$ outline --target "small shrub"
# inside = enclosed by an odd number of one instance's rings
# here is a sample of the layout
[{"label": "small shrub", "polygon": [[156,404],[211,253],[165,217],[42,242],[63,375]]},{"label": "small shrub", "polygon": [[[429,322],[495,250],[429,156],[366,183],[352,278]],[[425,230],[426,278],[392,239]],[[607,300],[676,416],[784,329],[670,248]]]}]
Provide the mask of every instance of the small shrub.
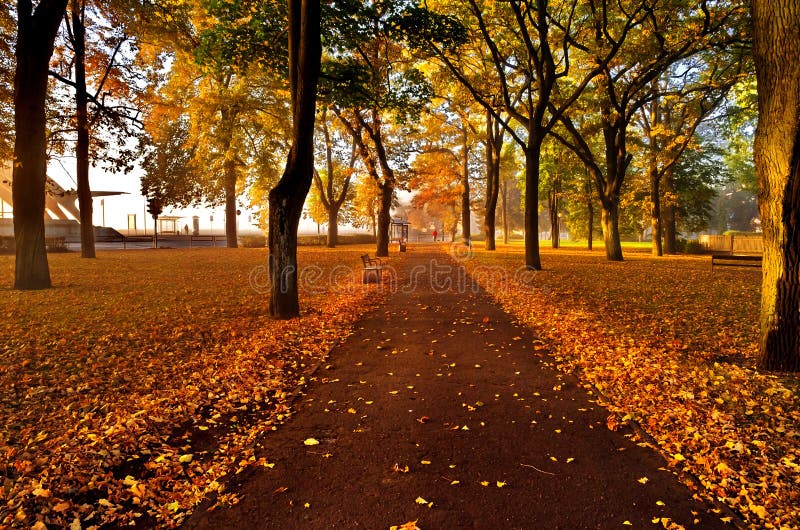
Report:
[{"label": "small shrub", "polygon": [[687,254],[702,254],[704,250],[698,239],[694,239],[688,240],[683,239],[679,239],[677,243],[677,250],[682,253]]},{"label": "small shrub", "polygon": [[265,248],[267,243],[266,236],[262,235],[249,235],[247,236],[240,236],[239,238],[242,247],[247,248]]},{"label": "small shrub", "polygon": [[339,235],[338,242],[340,244],[348,245],[349,244],[372,244],[376,243],[376,238],[371,234],[355,233],[357,234],[353,234]]},{"label": "small shrub", "polygon": [[304,236],[298,236],[297,242],[298,246],[318,246],[326,244],[326,235],[306,235]]}]

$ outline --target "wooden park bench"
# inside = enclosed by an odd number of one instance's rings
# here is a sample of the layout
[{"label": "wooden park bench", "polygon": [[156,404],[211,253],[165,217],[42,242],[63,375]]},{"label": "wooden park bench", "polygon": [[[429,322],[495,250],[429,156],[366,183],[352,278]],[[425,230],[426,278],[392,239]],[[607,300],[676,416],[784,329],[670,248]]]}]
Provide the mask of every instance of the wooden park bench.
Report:
[{"label": "wooden park bench", "polygon": [[721,254],[713,254],[711,260],[711,270],[713,271],[715,266],[730,266],[753,267],[761,267],[763,256],[761,255],[739,255],[723,253]]},{"label": "wooden park bench", "polygon": [[368,254],[363,254],[361,258],[363,266],[362,279],[362,283],[382,283],[382,273],[384,268],[379,258],[370,258]]}]

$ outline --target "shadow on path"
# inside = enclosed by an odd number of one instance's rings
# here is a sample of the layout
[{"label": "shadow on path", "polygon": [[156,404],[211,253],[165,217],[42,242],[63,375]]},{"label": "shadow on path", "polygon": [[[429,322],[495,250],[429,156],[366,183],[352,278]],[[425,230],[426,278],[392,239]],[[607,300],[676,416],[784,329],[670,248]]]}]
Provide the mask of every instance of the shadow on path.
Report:
[{"label": "shadow on path", "polygon": [[[572,378],[555,370],[546,351],[538,351],[536,337],[516,324],[479,290],[453,265],[449,290],[441,265],[453,263],[435,249],[413,249],[403,261],[398,287],[383,306],[366,317],[346,342],[334,349],[296,405],[295,417],[264,440],[258,453],[275,467],[261,467],[228,486],[242,498],[233,508],[200,506],[183,527],[195,529],[246,528],[355,528],[384,529],[414,520],[421,529],[529,529],[624,528],[628,522],[636,528],[668,526],[666,518],[687,527],[718,528],[726,527],[663,467],[664,461],[652,451],[635,445],[623,431],[612,432],[605,426],[607,413]],[[312,437],[319,445],[303,444]],[[438,277],[430,276],[432,262]]]}]

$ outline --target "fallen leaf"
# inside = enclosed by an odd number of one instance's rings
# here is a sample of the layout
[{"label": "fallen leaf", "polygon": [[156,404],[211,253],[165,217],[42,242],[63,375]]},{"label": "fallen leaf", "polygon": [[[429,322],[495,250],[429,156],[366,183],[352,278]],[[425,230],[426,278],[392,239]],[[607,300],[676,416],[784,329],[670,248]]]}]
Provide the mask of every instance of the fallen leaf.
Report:
[{"label": "fallen leaf", "polygon": [[409,521],[399,526],[394,525],[390,526],[390,530],[421,530],[421,528],[417,526],[417,520],[413,521]]}]

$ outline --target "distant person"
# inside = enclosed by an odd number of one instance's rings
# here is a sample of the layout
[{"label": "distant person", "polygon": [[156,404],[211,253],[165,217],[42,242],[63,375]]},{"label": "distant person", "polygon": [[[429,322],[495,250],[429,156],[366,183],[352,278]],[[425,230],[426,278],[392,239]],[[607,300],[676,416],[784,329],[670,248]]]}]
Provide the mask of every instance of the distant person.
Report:
[{"label": "distant person", "polygon": [[433,236],[433,241],[436,242],[437,240],[438,233],[436,229],[434,229],[432,234]]},{"label": "distant person", "polygon": [[188,224],[185,224],[183,229],[184,233],[184,234],[188,236],[189,232],[189,229]]}]

